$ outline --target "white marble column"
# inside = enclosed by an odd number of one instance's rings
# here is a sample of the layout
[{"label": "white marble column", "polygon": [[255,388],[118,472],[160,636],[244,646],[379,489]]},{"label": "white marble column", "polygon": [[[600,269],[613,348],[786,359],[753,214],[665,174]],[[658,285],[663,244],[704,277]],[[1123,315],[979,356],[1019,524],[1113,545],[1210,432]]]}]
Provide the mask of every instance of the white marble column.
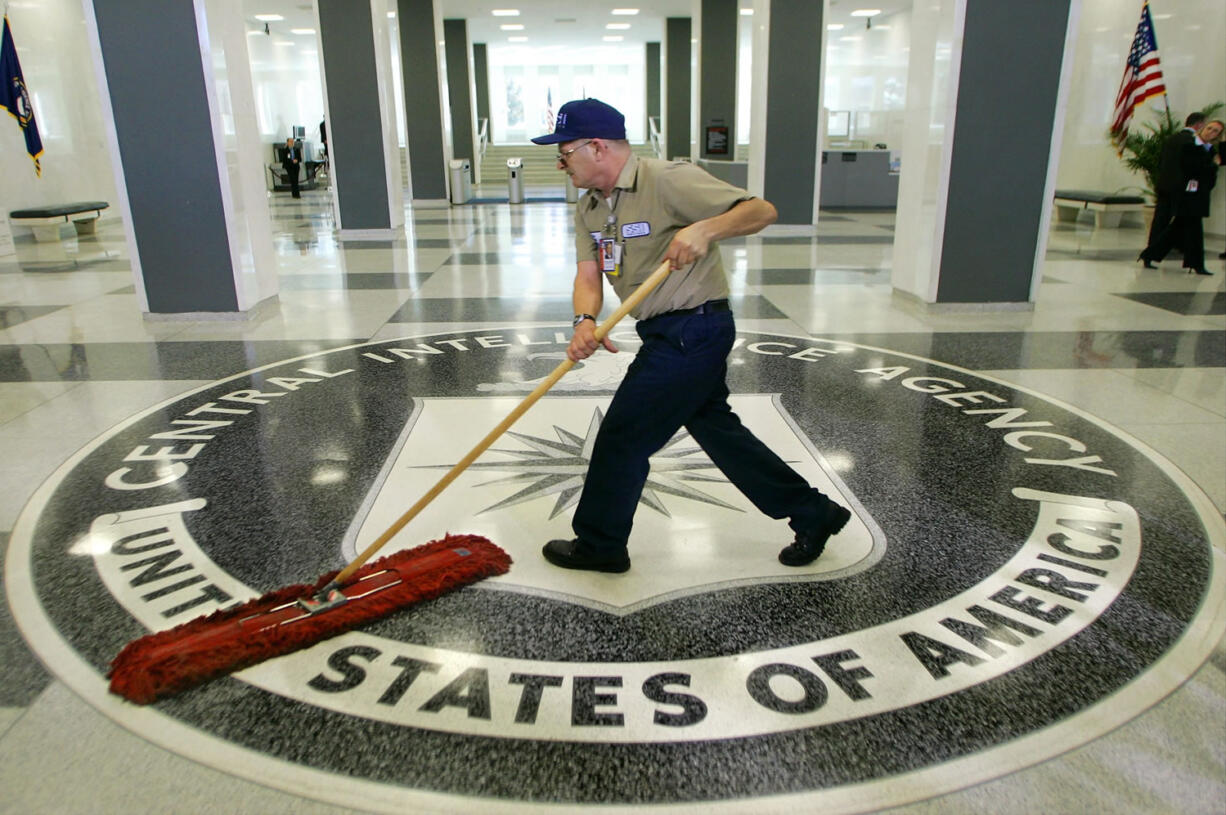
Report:
[{"label": "white marble column", "polygon": [[206,90],[213,114],[211,118],[223,191],[223,203],[227,220],[233,270],[240,311],[246,311],[267,298],[277,295],[279,287],[268,204],[265,162],[267,150],[258,128],[244,19],[241,0],[197,0],[197,16],[201,39],[201,52],[206,70]]},{"label": "white marble column", "polygon": [[962,16],[965,6],[960,0],[914,3],[901,160],[892,282],[895,289],[914,296],[925,302],[935,301],[941,250],[940,232],[944,217],[957,95],[958,61],[961,51]]}]

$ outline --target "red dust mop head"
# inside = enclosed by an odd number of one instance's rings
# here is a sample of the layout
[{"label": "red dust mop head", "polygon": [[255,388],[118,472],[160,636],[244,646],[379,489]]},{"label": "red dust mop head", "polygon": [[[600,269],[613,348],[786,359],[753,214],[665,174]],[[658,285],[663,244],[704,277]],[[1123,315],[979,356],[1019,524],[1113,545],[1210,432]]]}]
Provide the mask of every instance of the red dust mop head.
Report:
[{"label": "red dust mop head", "polygon": [[[276,656],[287,654],[380,618],[406,606],[490,576],[507,573],[512,559],[486,538],[470,535],[449,535],[443,539],[382,558],[359,569],[345,585],[326,591],[338,571],[322,576],[316,583],[284,587],[233,609],[224,610],[136,640],[126,645],[111,663],[110,691],[142,705]],[[323,591],[327,597],[320,602],[315,598]]]}]

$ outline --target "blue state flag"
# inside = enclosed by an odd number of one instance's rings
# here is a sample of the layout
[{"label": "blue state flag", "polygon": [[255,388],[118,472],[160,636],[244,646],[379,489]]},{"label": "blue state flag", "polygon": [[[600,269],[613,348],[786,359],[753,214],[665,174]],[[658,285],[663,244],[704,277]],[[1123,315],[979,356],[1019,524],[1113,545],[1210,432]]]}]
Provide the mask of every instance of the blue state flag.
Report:
[{"label": "blue state flag", "polygon": [[24,134],[27,150],[34,163],[36,174],[41,177],[41,168],[39,158],[42,154],[43,149],[28,91],[25,84],[7,16],[4,16],[3,31],[0,37],[0,107],[5,109],[16,118]]}]

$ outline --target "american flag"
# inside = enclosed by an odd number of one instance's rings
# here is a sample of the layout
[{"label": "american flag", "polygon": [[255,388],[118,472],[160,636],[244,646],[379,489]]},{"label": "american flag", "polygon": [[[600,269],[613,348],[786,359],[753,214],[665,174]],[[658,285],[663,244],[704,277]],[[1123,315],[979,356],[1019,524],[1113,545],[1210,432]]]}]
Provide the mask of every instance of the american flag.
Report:
[{"label": "american flag", "polygon": [[551,133],[555,130],[555,120],[552,105],[552,97],[551,88],[547,88],[547,106],[543,118],[543,123],[547,131]]},{"label": "american flag", "polygon": [[1143,3],[1141,16],[1127,61],[1115,103],[1114,118],[1110,132],[1117,149],[1121,154],[1134,110],[1147,99],[1166,93],[1148,0]]}]

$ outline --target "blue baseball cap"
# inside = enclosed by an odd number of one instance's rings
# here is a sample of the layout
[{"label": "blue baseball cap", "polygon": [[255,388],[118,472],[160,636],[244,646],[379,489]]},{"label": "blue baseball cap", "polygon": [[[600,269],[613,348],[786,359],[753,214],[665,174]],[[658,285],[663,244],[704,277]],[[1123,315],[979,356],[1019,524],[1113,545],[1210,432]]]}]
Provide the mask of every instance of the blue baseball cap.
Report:
[{"label": "blue baseball cap", "polygon": [[530,140],[534,143],[541,145],[557,144],[584,138],[599,138],[623,141],[626,137],[624,115],[611,106],[594,98],[586,99],[569,101],[560,108],[556,118],[554,132]]}]

